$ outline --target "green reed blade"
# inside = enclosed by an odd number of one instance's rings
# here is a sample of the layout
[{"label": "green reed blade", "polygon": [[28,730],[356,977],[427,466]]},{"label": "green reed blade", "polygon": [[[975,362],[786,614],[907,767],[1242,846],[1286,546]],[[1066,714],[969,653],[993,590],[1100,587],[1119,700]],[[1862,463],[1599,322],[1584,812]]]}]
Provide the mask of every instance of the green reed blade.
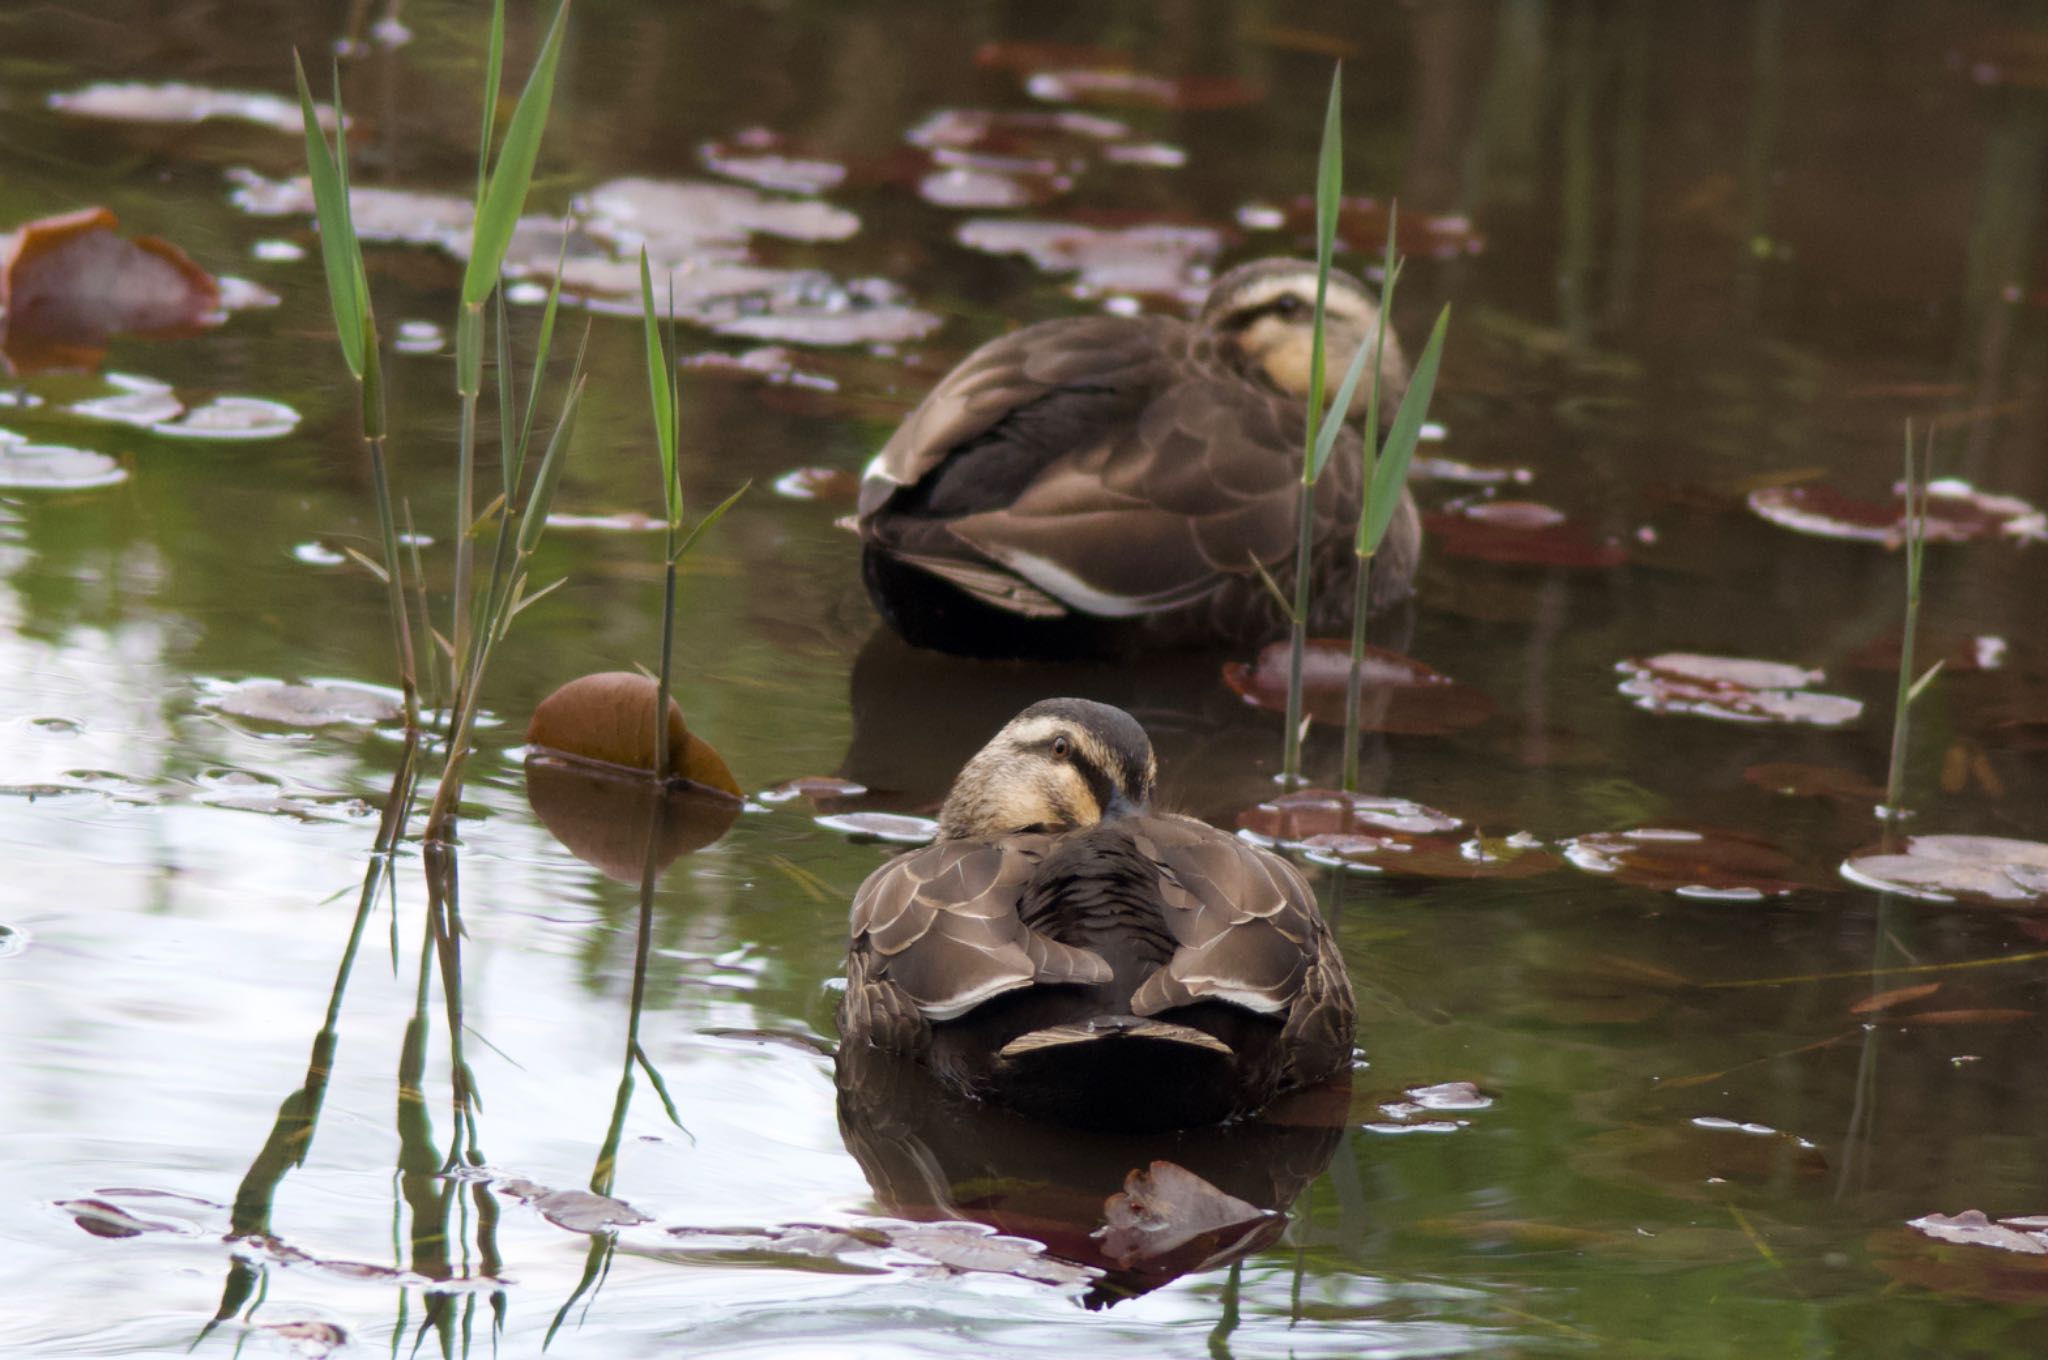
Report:
[{"label": "green reed blade", "polygon": [[1341,61],[1333,70],[1319,155],[1315,199],[1315,218],[1317,242],[1317,285],[1313,315],[1306,454],[1303,467],[1303,481],[1314,482],[1322,472],[1327,452],[1318,457],[1318,434],[1325,405],[1326,367],[1325,323],[1328,280],[1332,265],[1342,178]]},{"label": "green reed blade", "polygon": [[465,307],[479,306],[496,285],[511,237],[525,203],[546,122],[565,29],[569,0],[562,0],[509,124],[500,153],[476,208],[471,255],[465,271],[461,297]]},{"label": "green reed blade", "polygon": [[487,185],[490,149],[493,144],[497,105],[501,86],[505,25],[504,0],[494,0],[488,39],[486,81],[481,117],[482,123],[478,146],[477,187],[474,201],[480,204],[483,200]]},{"label": "green reed blade", "polygon": [[648,256],[643,246],[640,257],[643,322],[650,397],[653,412],[668,520],[672,528],[680,525],[682,509],[677,468],[677,422],[668,356],[663,346],[653,294]]},{"label": "green reed blade", "polygon": [[522,460],[529,444],[537,413],[539,397],[549,358],[558,311],[562,273],[565,264],[569,225],[565,217],[557,264],[544,307],[536,341],[526,407],[519,435],[519,447]]},{"label": "green reed blade", "polygon": [[670,562],[675,563],[687,556],[702,535],[717,524],[751,487],[750,478],[728,497],[700,520],[671,555]]},{"label": "green reed blade", "polygon": [[[315,202],[326,279],[341,348],[350,373],[359,380],[364,375],[368,305],[359,244],[354,233],[345,184],[319,121],[300,58],[294,51],[294,66],[305,131],[309,177]],[[338,138],[346,137],[339,86],[333,96]]]},{"label": "green reed blade", "polygon": [[574,425],[587,378],[579,374],[565,400],[562,412],[542,459],[533,490],[520,521],[517,548],[522,557],[533,552],[540,538],[561,473],[564,457]]},{"label": "green reed blade", "polygon": [[517,385],[511,364],[509,330],[503,290],[498,290],[492,295],[494,304],[496,383],[499,411],[499,445],[502,495],[509,501],[515,493],[521,469],[514,446],[513,411]]},{"label": "green reed blade", "polygon": [[1409,466],[1428,413],[1451,312],[1447,303],[1438,317],[1394,417],[1372,477],[1370,489],[1370,514],[1360,519],[1358,549],[1361,554],[1376,553],[1399,502]]}]

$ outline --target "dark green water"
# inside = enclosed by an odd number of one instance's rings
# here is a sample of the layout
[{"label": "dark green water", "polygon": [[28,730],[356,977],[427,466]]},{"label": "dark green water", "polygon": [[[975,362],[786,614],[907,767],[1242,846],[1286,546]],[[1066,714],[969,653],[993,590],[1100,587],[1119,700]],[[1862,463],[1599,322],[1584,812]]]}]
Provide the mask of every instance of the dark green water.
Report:
[{"label": "dark green water", "polygon": [[[94,203],[283,299],[185,341],[115,341],[104,370],[168,383],[189,407],[221,394],[286,402],[299,426],[269,441],[177,439],[67,413],[101,378],[33,372],[0,382],[0,430],[113,457],[126,480],[82,491],[0,489],[0,1242],[0,1351],[26,1356],[161,1355],[203,1354],[325,1353],[288,1324],[332,1323],[360,1353],[507,1355],[549,1354],[2031,1356],[2048,1348],[2040,1257],[1932,1242],[1904,1226],[1927,1214],[2048,1212],[2042,965],[1931,968],[2044,950],[2043,917],[1879,896],[1837,878],[1843,854],[1877,839],[1867,806],[1774,795],[1743,776],[1760,762],[1823,763],[1883,782],[1893,675],[1853,661],[1899,626],[1898,554],[1788,533],[1742,507],[1748,488],[1805,471],[1867,498],[1895,479],[1903,420],[1945,416],[1940,467],[1989,491],[2048,503],[2048,283],[2039,260],[2048,147],[2048,21],[2031,5],[1425,3],[1421,6],[636,4],[578,0],[534,206],[551,214],[606,180],[707,178],[698,145],[760,126],[849,173],[823,196],[859,220],[845,240],[749,240],[754,262],[890,283],[944,324],[885,351],[791,348],[835,393],[692,366],[682,374],[686,489],[699,511],[750,477],[756,488],[690,561],[682,589],[678,694],[750,791],[829,772],[861,779],[885,807],[927,811],[967,751],[1023,703],[1061,689],[1125,702],[1155,733],[1177,803],[1222,821],[1272,791],[1278,720],[1239,705],[1208,656],[1057,673],[936,661],[876,639],[841,501],[778,497],[768,484],[801,466],[857,471],[938,372],[1004,326],[1099,305],[1025,259],[962,245],[964,221],[1000,217],[1210,228],[1226,262],[1301,246],[1238,215],[1307,192],[1331,51],[1347,53],[1349,185],[1424,215],[1464,215],[1482,245],[1408,264],[1397,319],[1413,347],[1443,301],[1456,306],[1431,453],[1534,474],[1521,490],[1632,553],[1611,569],[1499,565],[1432,550],[1402,649],[1489,695],[1498,714],[1455,735],[1374,738],[1370,780],[1484,828],[1545,839],[1680,822],[1772,840],[1804,889],[1767,902],[1703,900],[1576,871],[1497,882],[1323,876],[1360,994],[1364,1066],[1278,1241],[1099,1312],[1080,1286],[944,1266],[914,1248],[902,1189],[871,1185],[839,1124],[827,1044],[848,897],[886,851],[817,826],[804,802],[753,806],[723,839],[669,867],[655,894],[640,1037],[688,1132],[638,1079],[609,1186],[649,1221],[601,1231],[535,1190],[589,1185],[619,1093],[639,897],[558,845],[528,805],[519,742],[533,705],[572,676],[655,660],[659,536],[562,528],[543,542],[535,578],[568,583],[519,619],[490,677],[461,857],[460,1028],[453,1028],[416,845],[367,924],[329,1037],[318,1045],[399,742],[387,731],[267,727],[220,711],[226,687],[260,678],[395,683],[381,589],[338,553],[375,547],[376,520],[308,221],[239,212],[230,171],[293,174],[302,143],[253,124],[141,125],[59,113],[47,97],[107,79],[288,91],[291,49],[329,51],[346,6],[115,3],[0,8],[0,227]],[[2041,545],[1986,542],[1930,550],[1927,628],[2011,643],[1999,670],[1937,678],[1914,712],[1915,829],[2048,839]],[[993,213],[927,203],[904,135],[938,108],[1040,108],[977,48],[1020,41],[1106,45],[1165,75],[1234,77],[1261,96],[1223,109],[1098,109],[1186,155],[1182,166],[1087,163],[1052,203]],[[372,48],[345,68],[358,184],[468,194],[481,72],[480,6],[411,3],[409,44]],[[1867,706],[1846,728],[1745,725],[1639,711],[1616,691],[1615,662],[1669,650],[1796,662]],[[659,514],[638,326],[599,315],[589,337],[590,390],[557,509]],[[396,469],[444,609],[456,411],[448,351],[389,356]],[[369,262],[381,321],[451,325],[460,265],[430,248],[387,244]],[[1441,1082],[1474,1082],[1492,1102],[1407,1132],[1377,1106]],[[470,1170],[452,1178],[451,1029],[481,1092]],[[1006,1150],[1008,1176],[1060,1182],[1067,1143]],[[686,326],[683,351],[741,353],[751,341]],[[301,1118],[309,1054],[330,1077],[314,1125]],[[539,25],[515,3],[512,62],[522,70]],[[1245,1145],[1217,1155],[1241,1168],[1304,1153]],[[1317,732],[1311,773],[1334,778],[1338,744]],[[1871,1011],[1857,1003],[1914,984],[1939,989]],[[1432,508],[1471,489],[1426,483]]]}]

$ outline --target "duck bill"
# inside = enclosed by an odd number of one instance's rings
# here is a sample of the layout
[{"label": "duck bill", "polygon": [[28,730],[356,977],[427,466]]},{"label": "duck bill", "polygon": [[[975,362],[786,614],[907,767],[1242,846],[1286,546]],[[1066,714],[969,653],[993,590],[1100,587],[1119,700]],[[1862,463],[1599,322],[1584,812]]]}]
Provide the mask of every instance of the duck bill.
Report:
[{"label": "duck bill", "polygon": [[1146,810],[1144,805],[1130,801],[1121,790],[1113,792],[1107,804],[1102,810],[1101,821],[1105,823],[1112,822],[1139,815]]}]

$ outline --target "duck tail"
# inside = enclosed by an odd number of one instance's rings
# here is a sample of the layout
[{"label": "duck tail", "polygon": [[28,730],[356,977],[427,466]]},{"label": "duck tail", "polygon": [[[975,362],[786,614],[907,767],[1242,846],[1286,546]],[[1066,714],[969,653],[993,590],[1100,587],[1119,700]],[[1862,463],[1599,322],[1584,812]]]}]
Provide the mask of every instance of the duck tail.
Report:
[{"label": "duck tail", "polygon": [[999,1050],[993,1075],[996,1100],[1027,1113],[1072,1124],[1134,1131],[1216,1123],[1236,1114],[1232,1077],[1240,1057],[1227,1042],[1204,1030],[1147,1017],[1113,1014],[1048,1026],[1018,1035]]}]

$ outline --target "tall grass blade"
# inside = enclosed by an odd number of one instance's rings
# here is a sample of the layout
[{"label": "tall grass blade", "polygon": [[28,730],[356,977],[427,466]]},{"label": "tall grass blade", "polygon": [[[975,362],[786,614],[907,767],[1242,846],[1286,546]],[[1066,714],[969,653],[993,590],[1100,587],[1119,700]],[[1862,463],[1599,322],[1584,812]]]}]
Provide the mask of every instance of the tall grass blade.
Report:
[{"label": "tall grass blade", "polygon": [[542,460],[534,487],[520,520],[517,547],[521,556],[529,555],[535,550],[546,523],[547,514],[560,479],[564,458],[574,427],[587,377],[579,376],[571,388]]},{"label": "tall grass blade", "polygon": [[667,518],[672,528],[680,525],[682,510],[678,473],[677,423],[669,357],[663,345],[653,293],[648,255],[643,247],[640,258],[644,334],[650,398],[654,418]]},{"label": "tall grass blade", "polygon": [[1927,485],[1931,479],[1934,431],[1931,424],[1926,433],[1922,465],[1915,469],[1913,424],[1909,418],[1905,425],[1904,448],[1905,557],[1907,588],[1885,803],[1882,813],[1888,830],[1906,816],[1904,800],[1911,703],[1934,672],[1913,683],[1925,542]]},{"label": "tall grass blade", "polygon": [[[345,180],[319,123],[318,115],[299,56],[294,51],[294,68],[304,125],[309,176],[314,197],[325,273],[340,345],[351,375],[360,381],[364,374],[369,305],[360,261],[361,251],[353,229]],[[333,103],[339,140],[346,137],[339,86],[335,87]]]},{"label": "tall grass blade", "polygon": [[461,297],[465,307],[479,306],[496,285],[516,222],[523,210],[547,119],[570,1],[562,0],[506,130],[504,142],[477,206],[470,257],[464,275]]},{"label": "tall grass blade", "polygon": [[750,478],[699,521],[673,552],[670,559],[672,563],[680,561],[689,554],[702,535],[717,524],[751,487]]},{"label": "tall grass blade", "polygon": [[1370,476],[1369,514],[1360,518],[1358,548],[1364,554],[1376,553],[1399,502],[1412,458],[1427,417],[1452,309],[1447,303],[1440,313],[1404,393]]},{"label": "tall grass blade", "polygon": [[497,105],[501,86],[505,25],[504,0],[494,0],[488,39],[486,78],[478,146],[477,185],[474,202],[482,203],[487,185],[490,149],[493,145]]}]

